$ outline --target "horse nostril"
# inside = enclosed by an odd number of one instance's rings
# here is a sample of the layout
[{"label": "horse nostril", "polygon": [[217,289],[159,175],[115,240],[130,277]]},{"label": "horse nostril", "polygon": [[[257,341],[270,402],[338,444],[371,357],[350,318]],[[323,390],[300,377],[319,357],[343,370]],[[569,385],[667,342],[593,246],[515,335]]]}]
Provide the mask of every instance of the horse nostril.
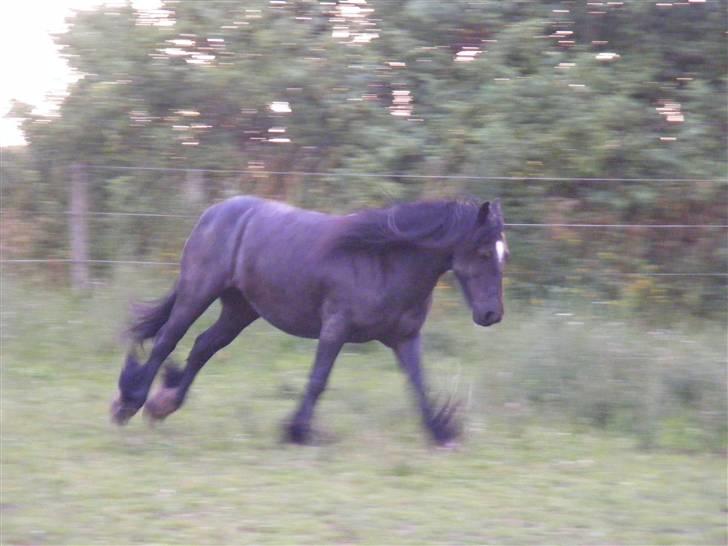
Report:
[{"label": "horse nostril", "polygon": [[500,314],[494,311],[487,311],[479,314],[475,322],[483,326],[489,326],[496,323],[500,322],[501,318]]},{"label": "horse nostril", "polygon": [[489,326],[497,323],[501,321],[502,317],[501,313],[497,311],[481,311],[479,312],[473,312],[473,321],[477,324],[483,326]]}]

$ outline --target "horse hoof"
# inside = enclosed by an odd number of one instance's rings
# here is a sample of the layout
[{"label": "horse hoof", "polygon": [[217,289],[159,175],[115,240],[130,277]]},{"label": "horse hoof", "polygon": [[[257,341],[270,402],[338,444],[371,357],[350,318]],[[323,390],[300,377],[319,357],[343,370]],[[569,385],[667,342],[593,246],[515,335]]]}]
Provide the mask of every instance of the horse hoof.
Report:
[{"label": "horse hoof", "polygon": [[447,401],[431,419],[427,423],[434,442],[438,447],[443,447],[448,448],[449,445],[456,445],[458,440],[462,434],[462,428],[456,417],[458,406],[457,402]]},{"label": "horse hoof", "polygon": [[155,395],[147,401],[144,407],[144,416],[149,422],[162,420],[179,408],[180,404],[177,397],[177,389],[163,387],[157,391]]},{"label": "horse hoof", "polygon": [[460,450],[461,446],[461,442],[453,439],[440,443],[436,446],[437,450],[445,452],[456,452]]},{"label": "horse hoof", "polygon": [[336,435],[329,431],[325,431],[318,428],[312,428],[309,424],[293,423],[288,423],[284,428],[284,432],[282,441],[295,444],[309,446],[323,446],[336,443],[338,439]]},{"label": "horse hoof", "polygon": [[310,445],[312,442],[312,431],[310,425],[306,424],[292,422],[285,426],[284,435],[284,441],[300,445]]},{"label": "horse hoof", "polygon": [[130,419],[135,415],[139,408],[130,405],[122,400],[121,395],[120,395],[112,401],[110,412],[112,422],[120,426],[127,424]]}]

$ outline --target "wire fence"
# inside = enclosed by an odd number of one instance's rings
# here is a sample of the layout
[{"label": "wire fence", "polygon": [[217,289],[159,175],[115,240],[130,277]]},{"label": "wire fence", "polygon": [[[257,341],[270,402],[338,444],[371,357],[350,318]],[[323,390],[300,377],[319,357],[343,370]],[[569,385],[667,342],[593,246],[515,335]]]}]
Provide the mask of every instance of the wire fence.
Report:
[{"label": "wire fence", "polygon": [[[522,222],[520,223],[505,223],[505,227],[518,228],[524,227],[541,228],[574,228],[605,229],[609,228],[620,229],[728,229],[728,224],[653,224],[647,223],[641,224],[629,223],[625,224],[613,223],[534,223]],[[199,214],[140,212],[108,211],[87,211],[82,215],[105,217],[139,217],[162,218],[181,218],[194,219],[199,218]],[[59,215],[75,216],[79,214],[69,211],[44,211],[39,214],[44,216]],[[33,215],[33,211],[13,209],[14,212],[24,212]],[[6,210],[0,210],[0,215],[5,214]]]},{"label": "wire fence", "polygon": [[[255,168],[241,169],[219,169],[174,167],[101,165],[87,164],[86,169],[100,171],[136,171],[159,172],[264,175],[317,177],[336,177],[461,180],[466,181],[570,182],[593,183],[636,183],[643,182],[666,183],[728,183],[728,178],[653,178],[641,177],[627,178],[605,177],[567,177],[511,176],[445,175],[433,175],[398,173],[377,173],[268,170]],[[661,224],[639,223],[547,223],[517,222],[504,224],[509,228],[551,229],[555,228],[600,230],[689,230],[693,229],[708,230],[728,230],[728,224],[691,224],[679,223]],[[73,264],[159,266],[179,266],[179,261],[87,259],[83,260],[59,258],[0,259],[0,264]],[[91,217],[119,217],[196,219],[200,214],[136,211],[85,211],[79,215]],[[616,275],[627,277],[711,277],[728,278],[728,272],[623,272]],[[15,212],[23,212],[28,214],[78,216],[74,211],[34,211],[11,209]],[[0,215],[6,214],[7,209],[0,209]]]},{"label": "wire fence", "polygon": [[[86,260],[78,260],[59,258],[47,258],[45,259],[0,259],[0,264],[85,264],[108,265],[138,265],[161,266],[179,266],[179,262],[174,261],[120,260],[88,259]],[[609,272],[607,276],[640,277],[723,277],[728,278],[728,272],[627,272],[621,273]]]},{"label": "wire fence", "polygon": [[475,175],[435,175],[404,173],[365,173],[345,171],[326,172],[320,171],[302,171],[270,170],[253,168],[243,169],[221,169],[199,168],[143,166],[128,166],[98,165],[88,164],[87,168],[93,170],[122,171],[135,171],[228,174],[250,174],[290,176],[323,177],[387,178],[434,180],[432,179],[475,181],[523,181],[546,182],[650,182],[693,183],[728,183],[728,178],[673,178],[665,177],[659,178],[637,177],[555,177],[533,176],[497,176]]}]

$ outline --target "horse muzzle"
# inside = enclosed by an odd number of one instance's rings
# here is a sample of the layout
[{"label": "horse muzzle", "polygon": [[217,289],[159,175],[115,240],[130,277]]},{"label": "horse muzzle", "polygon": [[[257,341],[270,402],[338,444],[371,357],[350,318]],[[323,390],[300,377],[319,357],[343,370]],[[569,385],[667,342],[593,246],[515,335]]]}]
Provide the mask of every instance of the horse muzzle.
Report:
[{"label": "horse muzzle", "polygon": [[473,321],[477,324],[485,327],[490,326],[499,322],[502,320],[503,313],[490,310],[488,311],[476,312],[475,310],[473,313]]}]

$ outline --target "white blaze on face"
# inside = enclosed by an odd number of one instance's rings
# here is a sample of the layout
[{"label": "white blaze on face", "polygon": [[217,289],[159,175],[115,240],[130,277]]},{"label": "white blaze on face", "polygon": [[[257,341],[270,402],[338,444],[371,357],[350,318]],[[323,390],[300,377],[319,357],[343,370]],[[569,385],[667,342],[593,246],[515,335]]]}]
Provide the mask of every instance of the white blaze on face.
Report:
[{"label": "white blaze on face", "polygon": [[504,241],[500,240],[499,240],[495,242],[495,247],[497,258],[499,263],[503,263],[505,258],[506,251],[506,247]]}]

